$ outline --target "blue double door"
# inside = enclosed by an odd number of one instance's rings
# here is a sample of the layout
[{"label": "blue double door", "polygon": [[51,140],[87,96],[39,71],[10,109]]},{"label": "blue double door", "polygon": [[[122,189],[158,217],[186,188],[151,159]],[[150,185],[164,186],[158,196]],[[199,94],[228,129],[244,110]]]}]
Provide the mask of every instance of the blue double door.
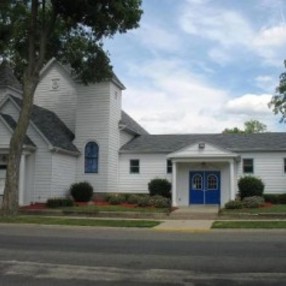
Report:
[{"label": "blue double door", "polygon": [[220,204],[220,190],[221,186],[220,173],[219,171],[190,171],[190,204]]}]

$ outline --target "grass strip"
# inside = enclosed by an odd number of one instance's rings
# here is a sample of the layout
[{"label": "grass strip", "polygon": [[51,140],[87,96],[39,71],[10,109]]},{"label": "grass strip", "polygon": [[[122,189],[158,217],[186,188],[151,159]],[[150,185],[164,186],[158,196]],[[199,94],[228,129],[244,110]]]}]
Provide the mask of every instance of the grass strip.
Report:
[{"label": "grass strip", "polygon": [[286,221],[215,221],[212,226],[213,229],[286,229]]},{"label": "grass strip", "polygon": [[104,220],[94,219],[72,218],[47,217],[39,216],[32,216],[0,216],[0,223],[34,224],[45,225],[55,225],[78,226],[90,226],[95,227],[99,226],[106,227],[129,227],[146,228],[150,228],[159,225],[160,223],[159,221],[139,220]]},{"label": "grass strip", "polygon": [[248,214],[261,214],[266,213],[281,214],[286,214],[286,204],[282,205],[272,205],[271,207],[257,208],[253,208],[235,209],[231,210],[229,209],[225,209],[221,210],[221,214],[241,214],[239,213]]},{"label": "grass strip", "polygon": [[68,207],[63,209],[64,211],[80,213],[96,213],[104,211],[105,212],[129,212],[150,213],[168,213],[170,209],[166,208],[158,208],[138,207],[129,207],[114,205],[108,205],[104,206],[86,206]]}]

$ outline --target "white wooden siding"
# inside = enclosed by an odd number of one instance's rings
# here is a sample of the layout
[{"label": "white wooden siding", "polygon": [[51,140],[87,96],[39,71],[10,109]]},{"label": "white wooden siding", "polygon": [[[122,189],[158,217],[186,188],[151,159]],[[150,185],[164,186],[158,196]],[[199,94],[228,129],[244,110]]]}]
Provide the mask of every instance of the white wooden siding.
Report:
[{"label": "white wooden siding", "polygon": [[26,156],[25,175],[25,179],[24,177],[25,182],[24,193],[24,205],[28,205],[37,200],[34,200],[34,194],[35,188],[34,190],[35,174],[35,153],[33,153],[31,154]]},{"label": "white wooden siding", "polygon": [[[167,174],[166,169],[166,154],[120,154],[120,161],[119,191],[121,192],[148,193],[148,184],[152,179],[157,178],[165,178],[171,181],[172,174]],[[140,159],[140,174],[130,174],[129,165],[131,159]]]},{"label": "white wooden siding", "polygon": [[[41,106],[50,110],[56,113],[63,122],[69,127],[71,131],[75,131],[76,110],[77,100],[77,96],[75,88],[73,82],[70,78],[68,74],[55,62],[45,73],[39,83],[35,92],[34,100],[34,104]],[[52,79],[58,79],[58,83],[59,85],[58,89],[52,89]]]},{"label": "white wooden siding", "polygon": [[[99,83],[97,84],[91,84],[87,86],[78,84],[77,87],[77,92],[79,95],[76,114],[76,129],[75,133],[76,137],[74,142],[75,144],[81,152],[81,156],[78,158],[76,176],[77,181],[89,181],[92,185],[95,192],[106,192],[107,190],[108,169],[109,159],[108,155],[109,149],[109,133],[108,126],[109,128],[110,108],[109,106],[110,102],[110,83]],[[90,141],[95,141],[99,146],[99,168],[97,174],[84,174],[84,153],[85,145]]]},{"label": "white wooden siding", "polygon": [[52,158],[52,182],[51,191],[52,189],[51,196],[54,197],[64,197],[68,194],[69,186],[75,182],[76,166],[76,161],[77,159],[78,158],[63,154],[53,153]]},{"label": "white wooden siding", "polygon": [[1,147],[3,148],[9,146],[11,135],[11,131],[6,127],[2,121],[2,119],[1,117],[0,124],[0,149]]},{"label": "white wooden siding", "polygon": [[[286,175],[284,172],[284,158],[286,158],[286,152],[271,152],[273,153],[265,152],[258,153],[241,153],[241,160],[238,166],[237,175],[238,173],[238,178],[245,175],[251,175],[259,177],[264,181],[265,187],[264,193],[274,194],[277,193],[286,193]],[[254,167],[254,174],[244,174],[242,170],[242,163],[244,158],[253,159]]]},{"label": "white wooden siding", "polygon": [[177,158],[183,158],[202,157],[225,157],[234,156],[235,154],[228,151],[224,149],[218,147],[211,144],[201,142],[204,144],[204,148],[199,149],[199,143],[193,144],[176,152],[169,154],[168,157]]},{"label": "white wooden siding", "polygon": [[[32,141],[33,141],[37,148],[35,152],[34,167],[34,177],[35,179],[32,187],[30,188],[34,190],[31,198],[25,197],[25,201],[32,202],[44,202],[51,197],[51,183],[52,161],[52,153],[48,149],[48,144],[30,124],[27,131],[27,134]],[[18,110],[11,101],[7,101],[4,105],[0,112],[2,112],[11,115],[16,121],[19,115]]]},{"label": "white wooden siding", "polygon": [[123,131],[121,131],[120,134],[120,147],[121,147],[134,138],[134,135],[131,135],[130,133]]},{"label": "white wooden siding", "polygon": [[119,165],[119,159],[120,137],[119,122],[121,118],[121,90],[116,86],[112,83],[110,83],[110,103],[109,110],[110,114],[109,125],[109,138],[108,143],[109,147],[108,154],[108,173],[107,190],[110,192],[117,192],[118,190],[119,175],[118,171]]}]

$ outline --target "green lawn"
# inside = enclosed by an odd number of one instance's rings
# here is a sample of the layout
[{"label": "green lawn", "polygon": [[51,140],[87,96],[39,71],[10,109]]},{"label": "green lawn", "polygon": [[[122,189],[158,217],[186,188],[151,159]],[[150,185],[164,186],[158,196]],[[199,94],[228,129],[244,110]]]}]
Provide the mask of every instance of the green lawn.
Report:
[{"label": "green lawn", "polygon": [[146,228],[150,228],[159,225],[160,223],[159,221],[137,220],[106,220],[94,219],[62,218],[56,217],[34,216],[31,215],[27,216],[0,216],[0,223],[8,223],[31,224],[52,225],[56,225],[79,226],[90,226],[94,227],[98,226],[111,227],[131,227]]},{"label": "green lawn", "polygon": [[270,207],[258,208],[248,209],[250,208],[238,209],[231,210],[229,209],[225,209],[221,210],[221,214],[237,214],[242,213],[247,214],[247,213],[251,214],[255,214],[262,213],[260,214],[266,213],[264,214],[270,213],[277,214],[281,213],[285,213],[286,215],[286,204],[282,204],[284,205],[273,205]]},{"label": "green lawn", "polygon": [[286,221],[215,221],[212,226],[213,229],[285,229],[286,227]]},{"label": "green lawn", "polygon": [[153,213],[168,213],[170,209],[166,208],[161,208],[141,207],[136,207],[134,208],[117,205],[107,205],[105,206],[81,206],[64,208],[63,211],[81,213],[88,213],[109,212],[128,212]]}]

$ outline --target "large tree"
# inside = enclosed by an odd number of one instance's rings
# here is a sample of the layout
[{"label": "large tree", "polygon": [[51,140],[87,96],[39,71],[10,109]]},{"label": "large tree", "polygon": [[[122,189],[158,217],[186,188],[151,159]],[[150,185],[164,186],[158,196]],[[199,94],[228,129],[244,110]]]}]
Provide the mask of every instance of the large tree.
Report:
[{"label": "large tree", "polygon": [[[276,91],[269,104],[269,108],[270,106],[272,108],[274,113],[276,114],[280,114],[281,116],[281,122],[286,122],[286,72],[284,72],[280,75],[280,79],[279,84],[276,88]],[[285,69],[286,67],[286,61],[285,59],[284,63]]]},{"label": "large tree", "polygon": [[249,120],[244,123],[244,130],[242,130],[237,127],[232,128],[230,129],[226,128],[222,133],[227,134],[244,134],[259,133],[266,132],[267,130],[267,126],[259,121],[257,120]]},{"label": "large tree", "polygon": [[1,0],[0,5],[0,58],[7,60],[14,69],[16,74],[23,84],[23,103],[18,122],[10,142],[10,149],[8,158],[7,171],[2,210],[4,214],[16,214],[18,209],[18,191],[19,169],[23,143],[28,127],[32,109],[34,93],[38,83],[40,71],[44,65],[51,57],[55,57],[64,64],[69,64],[73,75],[86,84],[110,78],[112,74],[112,69],[108,56],[103,49],[103,40],[107,37],[111,37],[116,33],[124,33],[130,29],[137,28],[142,14],[141,5],[141,0],[16,0]]}]

